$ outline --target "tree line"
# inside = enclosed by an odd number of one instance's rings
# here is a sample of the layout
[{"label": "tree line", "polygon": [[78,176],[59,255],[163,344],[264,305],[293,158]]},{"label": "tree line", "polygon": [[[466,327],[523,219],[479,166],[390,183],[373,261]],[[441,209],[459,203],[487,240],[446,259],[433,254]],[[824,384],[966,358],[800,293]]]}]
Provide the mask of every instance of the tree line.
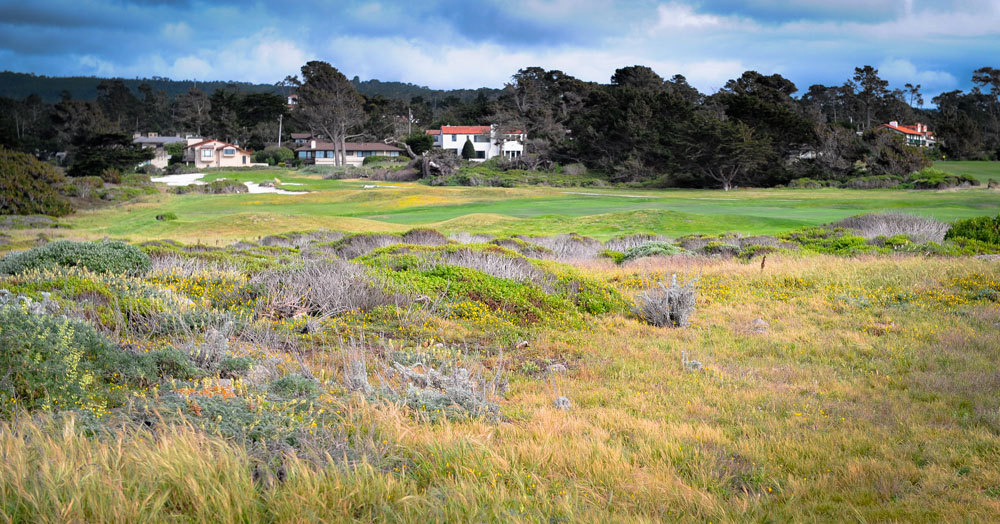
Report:
[{"label": "tree line", "polygon": [[[787,78],[747,71],[714,94],[701,93],[680,74],[666,79],[645,65],[619,68],[607,83],[585,82],[561,71],[530,67],[519,70],[502,89],[470,91],[443,97],[405,96],[364,95],[358,92],[358,78],[349,79],[328,63],[316,61],[303,65],[300,75],[277,82],[274,92],[251,91],[234,84],[207,93],[195,86],[174,97],[143,83],[135,92],[119,79],[100,80],[96,100],[77,100],[67,93],[57,102],[47,103],[35,94],[22,99],[0,98],[0,144],[47,159],[68,151],[70,161],[94,136],[131,133],[188,134],[216,138],[258,150],[277,142],[280,125],[286,141],[290,130],[321,134],[336,145],[341,162],[346,141],[396,141],[418,154],[430,146],[422,130],[446,124],[465,125],[494,124],[505,130],[523,130],[529,138],[515,168],[536,169],[556,164],[579,163],[605,171],[612,181],[691,187],[731,187],[737,185],[776,185],[795,179],[840,180],[852,177],[907,174],[926,165],[928,158],[993,159],[1000,157],[1000,70],[988,67],[975,70],[971,92],[946,92],[932,99],[937,108],[925,110],[920,84],[893,90],[872,66],[857,67],[841,86],[812,85],[803,93]],[[877,125],[893,120],[903,123],[924,122],[936,133],[940,145],[930,150],[913,149],[891,134],[877,132]],[[291,112],[286,105],[286,95],[295,92],[300,105]]]}]

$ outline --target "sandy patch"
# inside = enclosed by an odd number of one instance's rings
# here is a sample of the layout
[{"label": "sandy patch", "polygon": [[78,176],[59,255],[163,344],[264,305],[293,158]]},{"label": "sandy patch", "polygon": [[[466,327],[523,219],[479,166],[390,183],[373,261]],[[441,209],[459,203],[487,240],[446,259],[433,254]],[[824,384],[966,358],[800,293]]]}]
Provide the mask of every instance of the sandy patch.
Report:
[{"label": "sandy patch", "polygon": [[200,180],[206,174],[202,173],[192,173],[190,174],[186,174],[168,175],[156,177],[151,177],[150,180],[155,183],[164,183],[169,186],[203,185],[206,183]]}]

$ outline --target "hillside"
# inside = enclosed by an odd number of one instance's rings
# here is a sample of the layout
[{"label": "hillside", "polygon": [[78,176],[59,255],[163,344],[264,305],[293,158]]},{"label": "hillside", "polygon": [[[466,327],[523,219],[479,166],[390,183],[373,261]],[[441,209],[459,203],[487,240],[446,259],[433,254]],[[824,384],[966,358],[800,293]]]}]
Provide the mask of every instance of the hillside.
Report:
[{"label": "hillside", "polygon": [[[0,76],[0,97],[22,99],[32,94],[38,94],[47,103],[59,102],[64,91],[68,91],[74,100],[95,100],[97,95],[97,85],[106,78],[90,76],[58,77],[6,71],[1,71]],[[488,96],[495,96],[500,90],[487,88],[473,89],[439,90],[402,82],[385,82],[378,80],[360,80],[356,75],[352,81],[359,93],[368,96],[380,95],[392,99],[408,100],[418,95],[427,100],[440,100],[454,96],[465,102],[474,99],[482,91]],[[138,94],[138,87],[146,82],[156,91],[165,91],[170,98],[186,92],[195,85],[209,94],[220,88],[234,86],[245,92],[261,92],[282,93],[281,88],[270,84],[255,84],[246,82],[218,81],[174,80],[162,77],[121,79],[134,93]]]}]

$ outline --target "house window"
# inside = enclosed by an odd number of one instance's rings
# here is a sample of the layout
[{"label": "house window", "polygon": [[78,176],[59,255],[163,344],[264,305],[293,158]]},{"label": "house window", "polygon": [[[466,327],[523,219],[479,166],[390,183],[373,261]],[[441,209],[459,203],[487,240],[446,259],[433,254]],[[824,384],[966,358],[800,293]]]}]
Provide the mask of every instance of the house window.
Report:
[{"label": "house window", "polygon": [[201,155],[202,159],[212,159],[214,156],[214,150],[212,149],[202,149],[201,151]]},{"label": "house window", "polygon": [[236,152],[234,148],[225,148],[223,154],[226,156],[234,156]]},{"label": "house window", "polygon": [[489,142],[490,140],[489,136],[483,135],[475,135],[474,138],[474,142],[484,143],[485,142]]},{"label": "house window", "polygon": [[476,158],[479,159],[485,159],[486,157],[486,152],[484,151],[476,151]]},{"label": "house window", "polygon": [[375,151],[357,151],[357,156],[360,157],[370,157],[377,156],[377,152]]},{"label": "house window", "polygon": [[247,156],[243,155],[245,156],[242,156],[242,162],[244,165],[247,164]]},{"label": "house window", "polygon": [[308,152],[306,151],[300,151],[299,154],[299,158],[303,159],[308,158]]},{"label": "house window", "polygon": [[449,136],[451,136],[451,141],[453,142],[457,141],[457,135],[453,134]]}]

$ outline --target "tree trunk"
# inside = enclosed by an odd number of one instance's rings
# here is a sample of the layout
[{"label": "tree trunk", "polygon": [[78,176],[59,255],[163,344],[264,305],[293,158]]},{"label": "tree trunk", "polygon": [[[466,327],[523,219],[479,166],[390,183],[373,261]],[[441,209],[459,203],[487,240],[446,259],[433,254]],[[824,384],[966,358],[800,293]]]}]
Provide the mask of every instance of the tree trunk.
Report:
[{"label": "tree trunk", "polygon": [[347,166],[346,155],[346,143],[345,132],[341,136],[341,157],[342,165]]}]

